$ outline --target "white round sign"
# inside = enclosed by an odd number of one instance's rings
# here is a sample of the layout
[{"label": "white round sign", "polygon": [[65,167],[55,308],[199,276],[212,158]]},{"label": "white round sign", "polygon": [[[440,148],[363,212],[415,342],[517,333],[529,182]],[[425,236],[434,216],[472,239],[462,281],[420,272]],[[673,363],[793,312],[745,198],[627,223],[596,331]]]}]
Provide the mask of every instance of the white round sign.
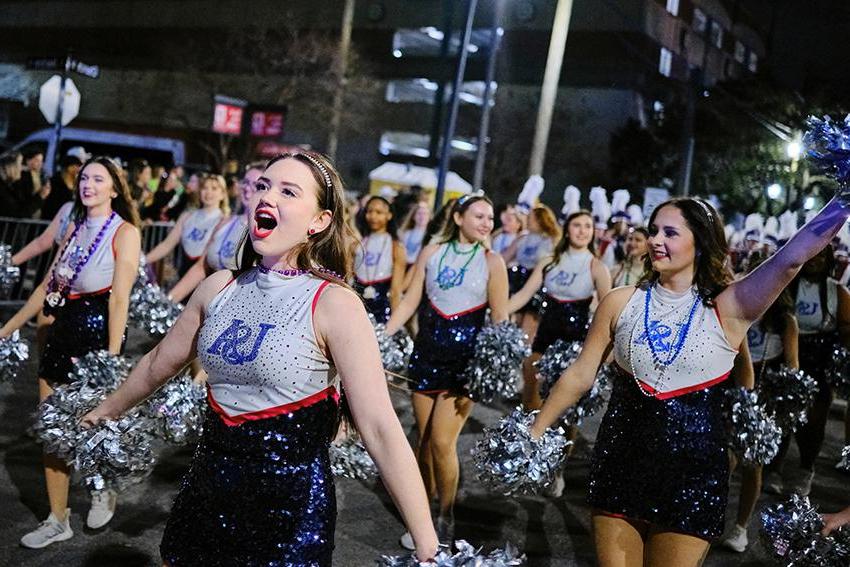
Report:
[{"label": "white round sign", "polygon": [[[40,87],[39,108],[50,125],[55,123],[62,79],[61,75],[54,75]],[[79,91],[71,78],[66,78],[65,83],[61,122],[63,126],[67,125],[78,115],[80,106],[81,96]]]}]

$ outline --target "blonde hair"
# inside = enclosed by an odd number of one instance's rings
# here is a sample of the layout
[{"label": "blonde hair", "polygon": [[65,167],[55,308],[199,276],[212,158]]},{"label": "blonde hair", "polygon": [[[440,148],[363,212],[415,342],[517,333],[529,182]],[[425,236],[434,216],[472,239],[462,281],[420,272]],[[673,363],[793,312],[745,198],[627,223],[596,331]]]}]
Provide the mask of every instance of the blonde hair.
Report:
[{"label": "blonde hair", "polygon": [[222,198],[219,204],[221,210],[225,216],[230,215],[229,197],[227,184],[223,176],[216,174],[208,174],[199,178],[199,187],[198,194],[200,197],[200,191],[203,189],[204,185],[211,182],[212,183],[217,184],[222,193]]}]

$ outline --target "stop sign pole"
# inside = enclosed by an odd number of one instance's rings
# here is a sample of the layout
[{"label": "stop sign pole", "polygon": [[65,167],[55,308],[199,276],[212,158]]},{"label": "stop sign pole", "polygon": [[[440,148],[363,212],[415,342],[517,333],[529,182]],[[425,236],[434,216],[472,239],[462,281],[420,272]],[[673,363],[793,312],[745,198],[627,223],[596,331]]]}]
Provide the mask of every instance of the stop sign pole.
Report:
[{"label": "stop sign pole", "polygon": [[60,158],[61,158],[60,145],[62,130],[62,120],[63,106],[65,95],[65,89],[71,65],[71,58],[69,53],[65,59],[61,79],[55,120],[54,124],[53,141],[54,152],[53,169],[52,173],[56,172]]}]

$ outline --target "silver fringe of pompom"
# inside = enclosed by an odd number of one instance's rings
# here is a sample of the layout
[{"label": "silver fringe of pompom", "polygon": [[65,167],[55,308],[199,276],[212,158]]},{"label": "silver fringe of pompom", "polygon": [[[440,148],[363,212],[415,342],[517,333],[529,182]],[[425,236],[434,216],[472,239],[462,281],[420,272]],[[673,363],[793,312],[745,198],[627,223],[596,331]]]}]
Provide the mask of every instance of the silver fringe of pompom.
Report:
[{"label": "silver fringe of pompom", "polygon": [[145,278],[138,278],[133,288],[130,296],[129,321],[135,326],[155,337],[164,336],[173,325],[183,310],[183,306],[169,299],[166,293],[155,283],[147,282]]},{"label": "silver fringe of pompom", "polygon": [[112,354],[105,350],[91,351],[81,358],[75,360],[74,368],[68,375],[71,382],[84,384],[91,388],[103,388],[110,392],[116,389],[126,378],[132,370],[134,363],[128,357]]},{"label": "silver fringe of pompom", "polygon": [[383,368],[391,372],[400,372],[407,368],[408,361],[413,349],[413,340],[403,329],[391,336],[386,335],[386,325],[382,323],[377,323],[373,315],[369,313],[369,318],[373,325],[381,356]]},{"label": "silver fringe of pompom", "polygon": [[842,471],[850,473],[850,445],[846,445],[842,450],[841,460],[837,463],[836,468]]},{"label": "silver fringe of pompom", "polygon": [[559,339],[550,345],[546,350],[539,360],[535,362],[537,373],[540,378],[540,393],[543,398],[547,398],[551,389],[566,369],[575,362],[581,352],[583,343],[579,341],[570,342]]},{"label": "silver fringe of pompom", "polygon": [[516,325],[507,321],[483,328],[476,337],[475,354],[468,364],[465,373],[469,395],[473,400],[486,403],[499,399],[509,399],[516,395],[522,361],[531,354],[527,335]]},{"label": "silver fringe of pompom", "polygon": [[456,540],[455,547],[458,551],[453,555],[449,549],[442,547],[431,562],[423,563],[418,561],[413,554],[401,556],[383,556],[376,562],[379,567],[510,567],[526,565],[526,556],[508,542],[504,548],[500,548],[486,554],[481,554],[481,548],[476,548],[464,540]]},{"label": "silver fringe of pompom", "polygon": [[472,451],[477,477],[485,487],[505,495],[538,493],[551,482],[565,459],[565,448],[572,443],[565,438],[563,428],[549,429],[538,439],[531,439],[530,428],[537,412],[524,413],[520,408],[516,408],[512,413],[504,417],[494,426],[485,429],[482,437],[476,444]]},{"label": "silver fringe of pompom", "polygon": [[823,528],[823,521],[821,516],[812,506],[808,498],[793,494],[789,501],[768,506],[761,513],[762,526],[760,532],[761,541],[772,557],[788,567],[845,567],[850,564],[850,531],[846,527],[833,532],[828,536],[823,536],[819,533]]},{"label": "silver fringe of pompom", "polygon": [[184,374],[170,380],[149,398],[145,402],[141,407],[142,412],[150,419],[152,433],[157,437],[170,443],[179,444],[186,444],[197,440],[202,432],[206,395],[206,388],[201,384],[196,384],[188,374]]},{"label": "silver fringe of pompom", "polygon": [[728,392],[731,405],[729,412],[729,418],[731,422],[731,433],[730,444],[732,449],[743,463],[750,465],[763,465],[772,461],[777,455],[782,438],[782,431],[760,402],[757,392],[748,390],[744,388],[734,388]]},{"label": "silver fringe of pompom", "polygon": [[817,382],[810,376],[801,370],[794,370],[783,365],[779,370],[767,369],[761,379],[758,388],[759,398],[764,401],[765,408],[784,432],[791,433],[807,421],[807,409],[811,405],[818,390]]},{"label": "silver fringe of pompom", "polygon": [[7,244],[0,244],[0,298],[7,298],[20,279],[20,268],[17,266],[13,266],[11,261],[12,255],[11,250],[11,246]]},{"label": "silver fringe of pompom", "polygon": [[79,420],[103,401],[107,394],[106,389],[101,387],[91,388],[81,381],[56,387],[53,392],[39,404],[32,430],[38,439],[43,443],[45,452],[61,459],[72,459],[74,454],[78,435],[80,431]]},{"label": "silver fringe of pompom", "polygon": [[832,357],[832,368],[827,374],[835,396],[843,399],[850,400],[850,350],[843,347],[837,347],[833,350]]},{"label": "silver fringe of pompom", "polygon": [[0,339],[0,382],[14,380],[17,376],[23,364],[29,357],[29,345],[27,341],[21,339],[19,331],[15,331],[8,337]]},{"label": "silver fringe of pompom", "polygon": [[147,429],[149,427],[137,412],[125,416],[116,421],[105,421],[90,429],[80,429],[75,442],[76,448],[69,463],[79,474],[83,482],[89,489],[97,491],[107,489],[121,490],[144,479],[152,470],[155,463],[155,459]]},{"label": "silver fringe of pompom", "polygon": [[351,437],[339,444],[332,443],[329,450],[332,471],[335,476],[350,478],[360,480],[369,480],[375,478],[378,474],[377,467],[363,444],[358,440]]}]

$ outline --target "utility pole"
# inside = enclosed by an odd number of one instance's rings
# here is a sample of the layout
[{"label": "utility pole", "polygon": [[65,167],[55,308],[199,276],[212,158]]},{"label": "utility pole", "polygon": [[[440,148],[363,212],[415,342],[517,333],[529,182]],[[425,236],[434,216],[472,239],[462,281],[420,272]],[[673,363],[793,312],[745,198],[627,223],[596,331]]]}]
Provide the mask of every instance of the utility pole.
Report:
[{"label": "utility pole", "polygon": [[438,179],[435,196],[435,210],[438,210],[442,203],[447,175],[450,164],[451,154],[451,145],[455,129],[459,107],[461,86],[464,78],[466,64],[468,57],[468,50],[474,17],[477,5],[477,0],[467,0],[466,7],[466,22],[462,32],[456,70],[451,99],[451,104],[442,145],[438,173]]},{"label": "utility pole", "polygon": [[550,42],[543,82],[529,166],[529,175],[542,175],[554,107],[569,27],[573,0],[558,0]]},{"label": "utility pole", "polygon": [[355,4],[355,0],[345,0],[341,30],[339,49],[338,72],[336,89],[334,95],[331,122],[331,127],[329,135],[327,153],[333,162],[337,152],[339,131],[341,122],[342,107],[344,100],[344,92],[347,81],[346,75],[349,56]]},{"label": "utility pole", "polygon": [[478,144],[473,181],[473,187],[476,192],[482,189],[487,146],[490,140],[488,136],[492,103],[492,87],[495,77],[497,55],[504,32],[500,25],[506,0],[496,0],[493,16],[493,22],[491,28],[491,40],[489,49],[481,118],[479,129]]},{"label": "utility pole", "polygon": [[66,55],[64,62],[59,92],[53,135],[54,143],[53,170],[51,174],[56,173],[61,155],[60,146],[62,131],[62,122],[63,108],[65,96],[65,90],[69,73],[71,68],[71,53],[69,49]]}]

